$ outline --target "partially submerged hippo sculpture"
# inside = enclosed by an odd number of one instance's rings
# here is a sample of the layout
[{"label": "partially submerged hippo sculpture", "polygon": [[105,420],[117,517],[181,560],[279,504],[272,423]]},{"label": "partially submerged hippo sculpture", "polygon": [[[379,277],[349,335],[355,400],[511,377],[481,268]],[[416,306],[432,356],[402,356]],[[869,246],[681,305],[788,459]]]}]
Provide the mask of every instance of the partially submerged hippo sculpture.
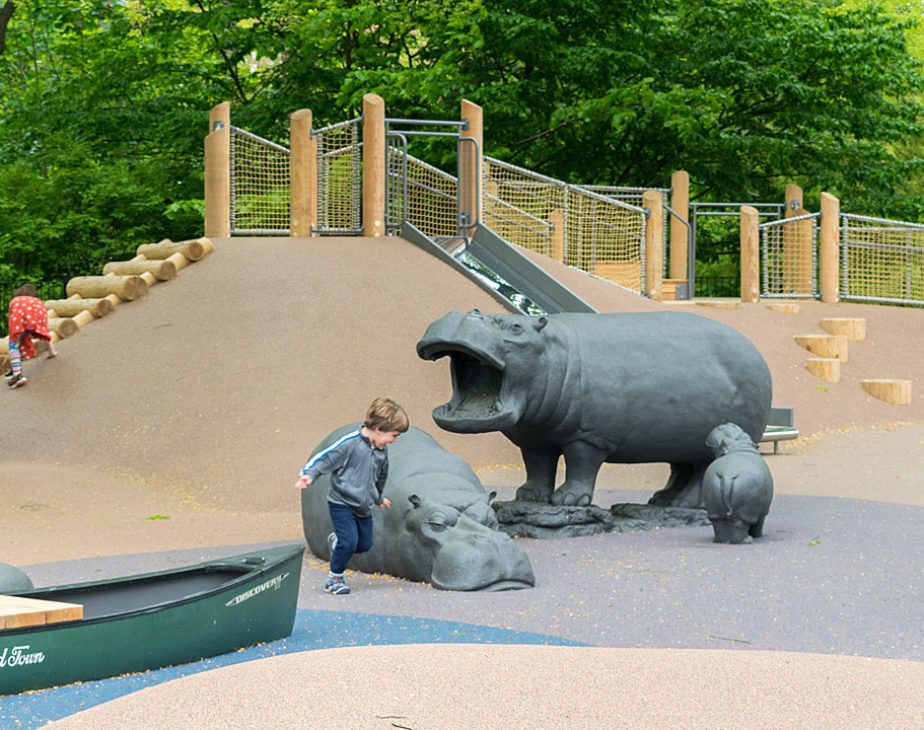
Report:
[{"label": "partially submerged hippo sculpture", "polygon": [[[667,462],[672,466],[668,484],[651,498],[651,504],[700,507],[702,475],[713,456],[705,445],[707,435],[716,426],[733,420],[756,442],[767,424],[771,401],[771,376],[765,361],[749,340],[732,328],[712,320],[687,313],[559,314],[535,318],[523,315],[485,315],[476,310],[465,314],[453,311],[431,324],[417,345],[418,356],[428,360],[450,356],[453,392],[450,401],[432,411],[435,422],[448,431],[463,433],[500,431],[521,448],[527,479],[516,493],[519,500],[583,506],[591,503],[597,474],[603,462],[624,463]],[[559,456],[565,457],[566,480],[554,491]]]},{"label": "partially submerged hippo sculpture", "polygon": [[[498,530],[498,523],[488,494],[469,465],[444,449],[430,436],[414,426],[388,448],[389,472],[383,495],[391,501],[390,509],[373,509],[375,538],[371,551],[353,557],[349,568],[365,572],[379,572],[417,581],[428,581],[436,588],[461,591],[495,591],[531,587],[536,583],[528,556],[508,535]],[[302,493],[302,516],[304,533],[309,547],[315,555],[325,560],[330,558],[327,536],[333,530],[326,500],[330,476],[324,475]],[[314,451],[323,449],[361,424],[350,424],[330,434]]]},{"label": "partially submerged hippo sculpture", "polygon": [[765,518],[768,513],[773,496],[773,480],[769,469],[754,442],[735,423],[727,423],[713,429],[707,438],[707,447],[712,450],[716,458],[706,469],[703,479],[703,501],[714,530],[714,543],[751,543],[753,538],[762,536]]}]

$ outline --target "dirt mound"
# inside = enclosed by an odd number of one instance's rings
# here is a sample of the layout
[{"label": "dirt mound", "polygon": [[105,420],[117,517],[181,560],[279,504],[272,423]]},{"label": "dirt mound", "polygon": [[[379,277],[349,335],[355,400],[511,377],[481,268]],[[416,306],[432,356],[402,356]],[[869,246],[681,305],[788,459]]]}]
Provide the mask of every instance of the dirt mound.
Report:
[{"label": "dirt mound", "polygon": [[[417,247],[401,239],[265,239],[215,239],[216,253],[172,282],[155,287],[146,298],[119,306],[114,313],[61,344],[61,358],[27,362],[30,386],[5,394],[2,460],[60,464],[119,475],[189,505],[230,510],[271,510],[292,503],[291,482],[312,447],[335,427],[360,418],[372,397],[386,394],[404,404],[413,422],[477,468],[519,462],[519,453],[502,435],[460,436],[440,431],[431,420],[430,410],[451,395],[447,361],[425,362],[416,357],[415,344],[429,323],[452,309],[500,312],[500,305],[472,283]],[[773,312],[759,304],[726,311],[686,305],[681,308],[726,322],[753,340],[772,367],[776,404],[795,406],[797,426],[806,434],[903,421],[924,421],[923,364],[911,343],[924,341],[924,311],[901,308],[804,302],[796,316]],[[834,385],[814,378],[803,367],[808,353],[793,342],[793,334],[822,331],[817,321],[825,316],[866,316],[868,338],[852,345],[841,383]],[[641,311],[665,307],[548,260],[544,265],[601,311]],[[877,402],[859,388],[860,377],[911,378],[916,396],[910,407]]]}]

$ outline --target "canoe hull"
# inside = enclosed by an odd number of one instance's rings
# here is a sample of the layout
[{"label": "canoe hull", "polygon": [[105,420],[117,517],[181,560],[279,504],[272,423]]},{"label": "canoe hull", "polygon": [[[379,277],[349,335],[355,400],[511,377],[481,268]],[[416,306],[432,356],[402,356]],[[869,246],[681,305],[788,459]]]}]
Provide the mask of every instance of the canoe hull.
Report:
[{"label": "canoe hull", "polygon": [[[303,546],[291,546],[206,563],[196,573],[208,574],[216,585],[180,599],[111,615],[100,615],[79,621],[0,631],[0,695],[150,670],[193,661],[288,636],[292,631],[296,611]],[[103,582],[21,593],[37,598],[62,596],[79,603],[81,593],[96,588]],[[169,582],[168,572],[140,577],[121,586],[122,592],[131,592],[133,586]],[[262,566],[253,564],[262,557]]]}]

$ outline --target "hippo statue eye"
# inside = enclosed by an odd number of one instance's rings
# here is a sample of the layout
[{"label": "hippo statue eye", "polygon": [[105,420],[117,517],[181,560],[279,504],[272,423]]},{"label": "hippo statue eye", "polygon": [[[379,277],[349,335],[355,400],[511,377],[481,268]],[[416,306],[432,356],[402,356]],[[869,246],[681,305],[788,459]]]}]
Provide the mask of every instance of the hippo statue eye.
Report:
[{"label": "hippo statue eye", "polygon": [[424,522],[429,528],[435,532],[440,532],[444,531],[455,524],[457,519],[443,512],[432,512]]},{"label": "hippo statue eye", "polygon": [[518,323],[513,323],[510,328],[512,333],[518,335],[522,334],[524,330],[523,326]]}]

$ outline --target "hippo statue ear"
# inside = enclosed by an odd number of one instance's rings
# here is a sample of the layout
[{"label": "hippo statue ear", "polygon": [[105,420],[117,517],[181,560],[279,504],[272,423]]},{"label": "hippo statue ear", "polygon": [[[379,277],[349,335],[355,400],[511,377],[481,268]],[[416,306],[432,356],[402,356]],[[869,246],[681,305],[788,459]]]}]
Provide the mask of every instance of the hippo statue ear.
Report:
[{"label": "hippo statue ear", "polygon": [[497,491],[491,491],[488,496],[488,503],[490,503],[495,499],[497,495]]},{"label": "hippo statue ear", "polygon": [[421,500],[417,494],[413,494],[408,497],[409,501],[414,507],[415,509],[421,507]]},{"label": "hippo statue ear", "polygon": [[534,326],[537,331],[541,331],[548,323],[548,319],[542,315],[541,317],[537,318],[534,324]]}]

